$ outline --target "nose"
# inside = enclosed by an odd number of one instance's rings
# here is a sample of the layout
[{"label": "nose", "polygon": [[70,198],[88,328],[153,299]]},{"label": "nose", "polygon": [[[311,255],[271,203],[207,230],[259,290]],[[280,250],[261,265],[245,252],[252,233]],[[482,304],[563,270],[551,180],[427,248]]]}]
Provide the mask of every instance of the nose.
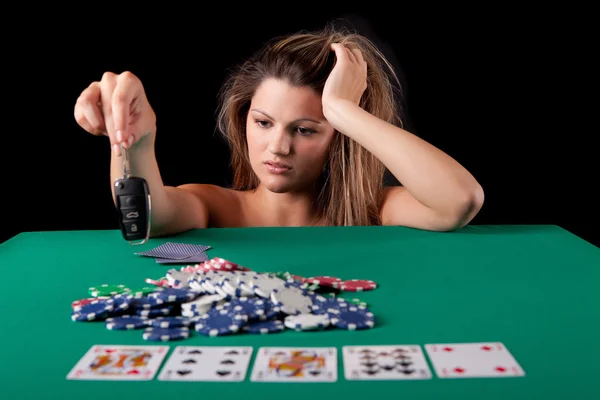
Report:
[{"label": "nose", "polygon": [[292,143],[291,144],[292,139],[288,133],[283,129],[272,129],[272,135],[269,142],[268,149],[271,153],[281,155],[286,155],[290,154]]}]

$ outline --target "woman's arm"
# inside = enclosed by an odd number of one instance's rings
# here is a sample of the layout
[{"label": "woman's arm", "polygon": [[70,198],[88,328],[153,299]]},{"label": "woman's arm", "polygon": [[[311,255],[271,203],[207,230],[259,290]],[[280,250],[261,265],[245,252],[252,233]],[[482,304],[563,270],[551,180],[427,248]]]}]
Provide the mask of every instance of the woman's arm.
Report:
[{"label": "woman's arm", "polygon": [[384,225],[400,225],[432,230],[452,230],[466,225],[481,209],[484,199],[483,189],[473,176],[455,160],[437,148],[407,131],[380,119],[361,108],[358,101],[366,86],[366,66],[359,51],[333,45],[338,60],[323,95],[323,111],[328,121],[334,128],[357,142],[377,157],[404,186],[387,189],[381,211]]}]

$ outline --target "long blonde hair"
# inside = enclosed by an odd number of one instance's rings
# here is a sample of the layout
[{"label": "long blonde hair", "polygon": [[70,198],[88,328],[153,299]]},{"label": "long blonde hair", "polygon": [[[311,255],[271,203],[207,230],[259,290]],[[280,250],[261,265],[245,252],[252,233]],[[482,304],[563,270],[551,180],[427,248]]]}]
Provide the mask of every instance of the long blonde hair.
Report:
[{"label": "long blonde hair", "polygon": [[[285,80],[293,86],[308,86],[320,94],[335,62],[335,55],[329,46],[333,43],[341,43],[360,49],[368,66],[367,87],[361,99],[360,106],[370,113],[381,119],[398,126],[402,126],[401,107],[395,93],[401,93],[400,84],[393,67],[371,40],[347,28],[337,28],[330,24],[320,31],[301,31],[290,35],[277,37],[270,40],[248,60],[235,68],[228,77],[219,93],[220,106],[217,117],[217,127],[225,136],[231,148],[231,164],[233,172],[233,188],[239,190],[254,190],[260,183],[250,164],[246,136],[246,119],[251,100],[258,86],[265,78],[276,78]],[[326,225],[379,225],[385,166],[373,155],[355,141],[336,131],[329,150],[330,154],[320,180],[319,194],[315,204],[320,215],[324,218]],[[376,131],[367,134],[377,135]]]}]

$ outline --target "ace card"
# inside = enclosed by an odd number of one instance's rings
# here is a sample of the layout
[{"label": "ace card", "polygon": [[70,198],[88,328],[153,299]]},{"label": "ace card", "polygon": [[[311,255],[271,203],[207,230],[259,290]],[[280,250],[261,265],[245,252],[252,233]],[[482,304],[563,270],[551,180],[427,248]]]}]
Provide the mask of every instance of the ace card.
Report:
[{"label": "ace card", "polygon": [[511,377],[524,376],[525,372],[509,351],[503,344],[498,342],[486,343],[480,343],[425,344],[425,349],[433,365],[437,376],[441,378],[465,378],[488,377]]},{"label": "ace card", "polygon": [[257,382],[336,382],[338,374],[337,351],[336,347],[301,347],[297,348],[283,347],[261,347],[258,351],[254,364],[250,381]]},{"label": "ace card", "polygon": [[415,380],[432,379],[432,374],[423,352],[419,345],[372,345],[368,346],[344,346],[342,349],[345,378],[348,380]]},{"label": "ace card", "polygon": [[73,380],[149,380],[153,379],[169,349],[169,346],[133,346],[111,345],[93,345],[77,363],[69,373],[66,379]]},{"label": "ace card", "polygon": [[253,350],[252,346],[239,346],[235,347],[215,346],[177,346],[165,364],[158,378],[159,380],[168,381],[208,381],[241,382],[246,378],[248,368]]}]

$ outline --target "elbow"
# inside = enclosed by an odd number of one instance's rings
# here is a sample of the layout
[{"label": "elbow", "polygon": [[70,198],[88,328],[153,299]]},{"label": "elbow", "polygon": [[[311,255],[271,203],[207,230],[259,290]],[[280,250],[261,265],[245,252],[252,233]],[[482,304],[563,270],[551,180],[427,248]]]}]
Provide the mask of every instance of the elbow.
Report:
[{"label": "elbow", "polygon": [[483,189],[480,184],[476,183],[471,188],[464,190],[460,200],[456,201],[453,207],[453,211],[446,219],[445,225],[443,230],[452,231],[462,228],[469,224],[479,213],[483,206],[485,198],[485,194]]}]

